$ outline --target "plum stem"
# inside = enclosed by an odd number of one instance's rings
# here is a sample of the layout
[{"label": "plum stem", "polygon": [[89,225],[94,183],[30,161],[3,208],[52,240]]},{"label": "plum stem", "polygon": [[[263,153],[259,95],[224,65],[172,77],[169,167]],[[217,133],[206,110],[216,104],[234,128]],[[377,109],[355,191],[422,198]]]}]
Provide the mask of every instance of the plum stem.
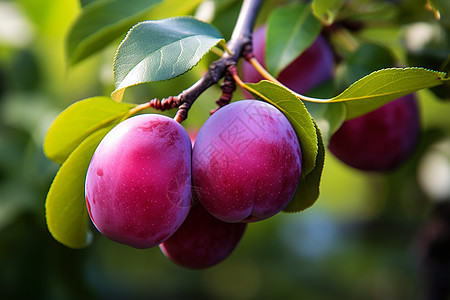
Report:
[{"label": "plum stem", "polygon": [[170,96],[170,97],[160,100],[156,98],[153,99],[148,102],[138,105],[135,107],[129,110],[127,113],[121,120],[122,121],[126,119],[144,109],[149,108],[154,108],[158,110],[164,111],[165,110],[174,108],[179,106],[180,104],[180,100],[178,96]]},{"label": "plum stem", "polygon": [[[318,103],[323,103],[330,102],[332,99],[326,99],[314,98],[303,95],[295,92],[290,89],[280,82],[269,73],[259,62],[252,54],[247,54],[245,57],[256,70],[267,80],[274,83],[287,89],[298,98],[301,100],[306,101]],[[231,70],[231,71],[234,79],[238,85],[252,93],[257,95],[263,98],[258,92],[249,86],[240,79],[237,73],[237,70]]]},{"label": "plum stem", "polygon": [[277,84],[282,85],[279,81],[268,72],[259,62],[253,55],[249,58],[247,58],[248,62],[266,79],[272,82]]}]

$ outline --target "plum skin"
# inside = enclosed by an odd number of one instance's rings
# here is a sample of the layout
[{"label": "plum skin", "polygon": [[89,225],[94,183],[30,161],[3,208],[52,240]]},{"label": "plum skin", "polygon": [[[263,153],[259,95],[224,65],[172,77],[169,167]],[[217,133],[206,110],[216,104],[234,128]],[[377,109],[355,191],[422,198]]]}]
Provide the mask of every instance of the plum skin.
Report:
[{"label": "plum skin", "polygon": [[245,231],[247,223],[226,223],[214,217],[205,210],[198,201],[191,209],[186,219],[179,229],[167,240],[161,244],[159,246],[164,255],[173,262],[182,267],[192,269],[203,269],[211,267],[226,259],[236,247],[240,241]]},{"label": "plum skin", "polygon": [[201,128],[194,145],[192,158],[193,164],[192,172],[194,189],[199,200],[208,212],[217,218],[225,222],[249,222],[258,221],[271,217],[285,208],[294,194],[299,183],[301,172],[301,151],[298,139],[292,126],[288,120],[280,111],[270,104],[256,100],[240,100],[221,108],[210,117]]},{"label": "plum skin", "polygon": [[[325,38],[319,35],[309,48],[307,49],[284,69],[279,74],[277,77],[278,80],[289,88],[298,93],[303,94],[308,92],[313,88],[329,79],[333,77],[334,61],[334,56],[331,48]],[[267,26],[261,26],[254,31],[253,36],[253,52],[257,60],[265,67],[265,52],[266,36]],[[242,74],[245,82],[256,83],[264,79],[260,73],[248,62],[244,62],[242,68]]]},{"label": "plum skin", "polygon": [[400,166],[412,153],[418,141],[420,134],[420,117],[418,104],[413,93],[392,101],[369,113],[354,119],[346,121],[331,138],[328,148],[341,161],[354,168],[366,171],[383,172],[392,170]]},{"label": "plum skin", "polygon": [[117,125],[106,135],[97,148],[90,163],[87,173],[85,187],[86,203],[91,220],[99,231],[105,236],[114,241],[126,244],[136,248],[149,248],[159,244],[171,236],[181,225],[188,213],[192,199],[191,186],[191,145],[189,136],[182,126],[169,117],[156,114],[143,114],[128,119]]}]

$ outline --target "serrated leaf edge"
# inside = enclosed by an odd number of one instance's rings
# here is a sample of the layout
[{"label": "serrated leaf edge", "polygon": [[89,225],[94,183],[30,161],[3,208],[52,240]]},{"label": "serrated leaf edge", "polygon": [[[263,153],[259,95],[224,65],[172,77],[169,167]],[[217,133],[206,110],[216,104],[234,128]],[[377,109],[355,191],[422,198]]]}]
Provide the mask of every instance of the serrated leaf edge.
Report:
[{"label": "serrated leaf edge", "polygon": [[[348,98],[349,97],[339,98],[343,95],[353,87],[362,81],[363,81],[369,77],[374,77],[379,73],[386,71],[393,70],[397,70],[400,72],[411,70],[423,70],[429,72],[435,73],[444,76],[440,76],[436,78],[437,82],[436,85],[439,85],[441,83],[438,81],[442,81],[446,80],[445,76],[447,75],[446,73],[419,67],[409,67],[405,68],[387,68],[378,70],[371,73],[361,78],[352,84],[347,88],[343,92],[327,101],[322,101],[325,103],[339,102],[357,100],[368,99],[381,96],[388,95],[403,93],[410,90],[399,90],[394,93],[390,92],[391,93],[383,93],[371,95],[367,95],[358,97]],[[378,89],[387,85],[376,88]],[[392,82],[388,83],[392,85]]]},{"label": "serrated leaf edge", "polygon": [[[111,94],[112,99],[117,102],[121,102],[125,89],[145,83],[152,82],[164,82],[176,78],[185,74],[197,66],[206,54],[208,54],[212,48],[218,44],[225,43],[224,38],[217,38],[218,40],[216,44],[210,48],[210,50],[204,53],[197,62],[197,63],[192,66],[184,72],[174,77],[162,80],[154,81],[144,81],[130,85],[120,88],[120,84]],[[130,34],[134,28],[142,24],[142,23],[155,22],[155,20],[147,20],[148,21],[143,21],[136,24],[128,31],[125,37],[121,42],[118,47],[115,53],[113,61],[113,66],[114,79],[115,77],[115,67],[119,50]],[[176,17],[172,17],[163,20],[178,19],[193,19],[197,21],[207,25],[212,26],[211,24],[202,21],[192,16],[180,16]],[[208,36],[206,35],[198,35],[201,36]],[[216,29],[219,33],[221,32]],[[140,61],[142,62],[145,58]],[[168,45],[164,46],[165,47]]]}]

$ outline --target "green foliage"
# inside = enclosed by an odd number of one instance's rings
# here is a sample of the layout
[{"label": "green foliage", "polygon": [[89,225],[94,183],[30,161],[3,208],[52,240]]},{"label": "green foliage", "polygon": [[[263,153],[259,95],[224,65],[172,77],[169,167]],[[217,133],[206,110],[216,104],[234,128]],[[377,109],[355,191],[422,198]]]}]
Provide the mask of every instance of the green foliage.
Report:
[{"label": "green foliage", "polygon": [[48,192],[46,202],[46,217],[49,230],[56,240],[71,248],[81,248],[88,245],[90,236],[89,228],[89,219],[87,215],[84,193],[84,183],[87,170],[92,156],[97,146],[105,135],[127,115],[136,105],[132,104],[115,102],[106,97],[94,97],[79,101],[70,106],[59,115],[48,130],[44,144],[44,151],[49,158],[62,164]]},{"label": "green foliage", "polygon": [[343,90],[358,80],[367,75],[378,70],[386,68],[390,68],[395,66],[395,59],[391,51],[385,47],[376,44],[368,43],[364,43],[358,47],[358,49],[350,54],[346,58],[346,63],[339,66],[337,72],[335,81],[339,90]]},{"label": "green foliage", "polygon": [[162,0],[130,0],[126,1],[116,0],[101,0],[86,4],[81,13],[68,34],[67,43],[67,55],[71,64],[74,64],[103,48],[110,43],[125,33],[131,26],[139,21],[143,20],[144,17],[154,5]]},{"label": "green foliage", "polygon": [[148,21],[140,23],[133,27],[119,46],[114,62],[114,71],[116,88],[111,97],[118,102],[122,99],[124,91],[127,87],[150,81],[160,81],[174,78],[186,72],[196,65],[203,56],[213,47],[223,40],[220,33],[211,25],[190,17],[178,17],[155,21]]},{"label": "green foliage", "polygon": [[[448,120],[449,80],[439,86],[418,93],[424,133],[419,150],[403,168],[390,174],[369,175],[347,168],[328,155],[320,184],[321,195],[314,208],[300,215],[287,214],[250,227],[236,253],[223,264],[206,271],[190,272],[169,264],[153,249],[141,251],[100,239],[87,250],[73,251],[54,241],[45,225],[44,199],[58,166],[42,155],[42,144],[48,126],[62,107],[91,95],[107,95],[114,89],[112,79],[104,75],[113,58],[108,51],[97,51],[108,46],[118,46],[118,42],[135,23],[148,19],[154,20],[177,15],[195,15],[194,9],[200,1],[166,0],[152,6],[153,1],[138,1],[145,8],[133,15],[137,1],[115,0],[129,15],[102,28],[102,12],[84,24],[92,26],[81,29],[78,22],[69,28],[78,13],[97,2],[112,3],[104,0],[19,0],[0,2],[2,15],[0,22],[13,35],[0,35],[0,242],[0,299],[67,299],[150,298],[277,299],[361,299],[372,294],[384,299],[410,299],[422,294],[431,276],[423,276],[415,256],[405,254],[413,239],[425,252],[432,242],[427,234],[446,212],[445,202],[426,192],[420,184],[423,165],[434,171],[429,176],[436,185],[439,180],[434,174],[444,174],[449,157],[448,138],[450,127]],[[331,98],[364,76],[377,70],[395,66],[415,66],[448,72],[450,64],[444,64],[449,52],[450,2],[446,0],[369,1],[365,0],[339,1],[313,0],[313,13],[322,23],[332,25],[323,28],[339,59],[336,63],[339,71],[329,84],[317,87],[318,93],[306,94],[312,97]],[[67,245],[81,247],[86,244],[88,226],[81,173],[79,177],[76,205],[67,205],[72,196],[60,189],[48,203],[51,233]],[[358,102],[371,111],[370,98],[332,103],[303,102],[322,133],[325,146],[329,137],[346,118],[346,108]],[[219,28],[224,37],[230,37],[242,0],[209,0],[203,2],[215,5],[209,21]],[[130,97],[137,102],[181,92],[182,77],[168,83],[146,84],[130,89]],[[213,86],[196,101],[184,126],[189,130],[197,130],[220,93],[218,86]],[[56,161],[65,162],[54,184],[76,179],[62,172],[78,160],[71,156],[82,151],[77,146],[101,133],[94,128],[85,138],[81,137],[63,152],[56,150]],[[266,24],[272,12],[292,0],[265,0],[257,24]],[[313,178],[322,156],[319,136],[315,167],[302,182]],[[293,200],[286,210],[299,211],[308,206],[308,201]],[[298,189],[295,200],[302,191],[313,197],[318,184],[312,183]],[[195,82],[208,65],[203,64],[188,74],[190,81]],[[424,37],[423,44],[411,44],[407,33],[412,26],[414,37]],[[53,142],[65,145],[73,137],[68,131]],[[142,17],[119,31],[118,24],[138,16]],[[68,41],[70,31],[85,32],[85,36],[76,34],[77,40]],[[426,137],[427,133],[439,133],[440,144]],[[440,162],[437,169],[427,162],[437,154]],[[102,108],[109,109],[116,105],[109,99]],[[20,43],[4,40],[9,36],[17,37]],[[72,65],[66,68],[64,50]],[[74,124],[84,123],[81,113]],[[425,263],[437,256],[428,256],[420,262]],[[72,55],[68,55],[68,43],[72,43]],[[80,163],[87,164],[90,152],[86,156]],[[108,131],[113,122],[99,130]],[[33,60],[22,57],[26,51]],[[84,63],[72,67],[77,60]],[[438,212],[435,216],[428,214],[434,210]]]},{"label": "green foliage", "polygon": [[44,143],[44,151],[47,157],[58,163],[63,163],[72,152],[82,141],[95,132],[103,128],[113,126],[119,122],[121,118],[125,116],[131,108],[137,105],[124,103],[117,103],[106,97],[94,97],[79,101],[70,106],[59,115],[48,130]]},{"label": "green foliage", "polygon": [[344,3],[344,0],[315,0],[312,2],[312,6],[314,15],[324,23],[328,25],[330,25],[333,23],[339,12]]},{"label": "green foliage", "polygon": [[280,72],[292,62],[305,50],[311,45],[319,34],[321,29],[321,23],[313,16],[309,5],[297,3],[298,4],[281,7],[274,10],[268,19],[268,23],[266,45],[266,57],[265,59],[267,67],[271,74],[276,77]]},{"label": "green foliage", "polygon": [[[115,89],[112,94],[113,101],[105,97],[96,97],[77,102],[60,114],[48,131],[44,145],[45,154],[55,161],[63,164],[54,181],[47,196],[46,209],[49,229],[56,239],[70,247],[82,247],[86,245],[88,235],[83,191],[85,173],[96,145],[109,130],[129,114],[136,105],[120,102],[126,88],[143,83],[168,80],[187,72],[199,62],[203,56],[219,43],[224,44],[221,33],[211,25],[190,17],[178,17],[154,21],[140,22],[131,29],[118,47],[114,61]],[[369,112],[390,101],[412,92],[442,84],[446,74],[421,68],[396,68],[376,70],[394,65],[394,60],[390,52],[383,47],[372,44],[362,44],[355,53],[348,55],[346,65],[340,68],[341,79],[338,85],[350,86],[337,96],[324,100],[305,97],[277,84],[266,81],[247,85],[248,90],[257,97],[274,105],[283,112],[293,125],[302,146],[302,176],[297,192],[285,212],[299,212],[313,205],[319,196],[321,178],[324,165],[325,147],[331,136],[344,121]],[[342,2],[328,2],[314,1],[314,17],[309,5],[295,4],[274,9],[268,20],[267,63],[269,69],[275,76],[300,55],[317,37],[322,27],[316,16],[326,23],[332,23]],[[86,25],[95,20],[88,17],[89,8],[109,4],[111,9],[123,6],[125,2],[103,0],[86,5],[82,15],[73,28],[69,40],[74,45],[72,55],[75,60],[87,57],[90,53],[84,53],[83,47],[94,49],[93,42],[100,48],[104,46],[105,38],[119,32],[127,21],[142,15],[128,11],[118,19],[108,19],[98,26],[107,31],[103,34],[99,33],[91,37],[85,33],[93,27]],[[139,2],[149,10],[156,2],[147,3]],[[155,7],[162,8],[176,0],[172,0]],[[196,5],[180,6],[181,10],[190,9]],[[78,219],[68,217],[71,211]],[[153,12],[161,15],[157,8]],[[350,85],[355,79],[362,78]]]},{"label": "green foliage", "polygon": [[391,68],[377,71],[366,76],[354,83],[339,95],[331,99],[330,102],[346,101],[347,109],[347,120],[360,116],[373,110],[387,103],[400,97],[417,91],[426,88],[437,86],[444,82],[446,74],[442,72],[438,72],[420,68]]},{"label": "green foliage", "polygon": [[314,169],[318,148],[318,139],[315,128],[314,121],[304,105],[297,97],[288,90],[276,84],[266,81],[262,81],[256,84],[248,84],[250,93],[251,91],[256,97],[268,102],[275,106],[288,118],[297,134],[302,150],[302,177],[304,177]]},{"label": "green foliage", "polygon": [[87,246],[91,239],[91,234],[89,230],[89,220],[86,208],[84,192],[85,178],[88,167],[92,156],[98,144],[111,128],[103,128],[90,136],[77,147],[63,164],[57,174],[52,184],[48,193],[45,206],[47,223],[49,230],[55,239],[67,246],[73,248],[81,248]]}]

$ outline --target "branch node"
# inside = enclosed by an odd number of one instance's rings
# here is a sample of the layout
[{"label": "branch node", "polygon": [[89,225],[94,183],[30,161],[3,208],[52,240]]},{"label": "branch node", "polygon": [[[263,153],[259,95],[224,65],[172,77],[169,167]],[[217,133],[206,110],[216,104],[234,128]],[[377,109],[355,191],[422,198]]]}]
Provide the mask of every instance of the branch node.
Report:
[{"label": "branch node", "polygon": [[[245,57],[243,54],[250,56],[252,51],[252,30],[258,12],[263,0],[244,0],[234,29],[231,38],[227,44],[230,53],[225,52],[221,58],[210,65],[208,71],[193,85],[182,92],[179,96],[174,99],[168,98],[167,103],[176,103],[176,106],[172,106],[165,103],[164,98],[161,102],[161,107],[179,107],[176,115],[174,118],[177,122],[181,122],[187,118],[188,111],[193,103],[205,90],[218,82],[221,78],[225,78],[221,85],[222,95],[216,102],[219,108],[229,103],[232,99],[232,95],[236,88],[236,84],[233,73],[237,73],[237,62],[241,57]],[[154,105],[157,106],[157,100]]]},{"label": "branch node", "polygon": [[[212,114],[222,107],[228,104],[229,104],[236,89],[236,83],[233,78],[230,72],[227,71],[224,76],[224,79],[221,85],[222,94],[220,98],[214,102],[217,104],[217,107],[209,112]],[[233,63],[230,62],[226,64],[230,66],[227,69],[232,66],[236,66],[235,65],[234,61]]]},{"label": "branch node", "polygon": [[179,96],[169,96],[168,98],[164,98],[161,100],[155,98],[149,101],[149,105],[153,108],[158,110],[163,111],[177,107],[181,104]]},{"label": "branch node", "polygon": [[242,55],[243,58],[248,61],[252,58],[256,57],[255,56],[253,52],[253,46],[251,41],[250,41],[243,46]]},{"label": "branch node", "polygon": [[174,120],[178,122],[179,123],[187,119],[188,113],[189,110],[192,103],[189,103],[189,101],[187,101],[180,105],[178,110],[174,118]]}]

